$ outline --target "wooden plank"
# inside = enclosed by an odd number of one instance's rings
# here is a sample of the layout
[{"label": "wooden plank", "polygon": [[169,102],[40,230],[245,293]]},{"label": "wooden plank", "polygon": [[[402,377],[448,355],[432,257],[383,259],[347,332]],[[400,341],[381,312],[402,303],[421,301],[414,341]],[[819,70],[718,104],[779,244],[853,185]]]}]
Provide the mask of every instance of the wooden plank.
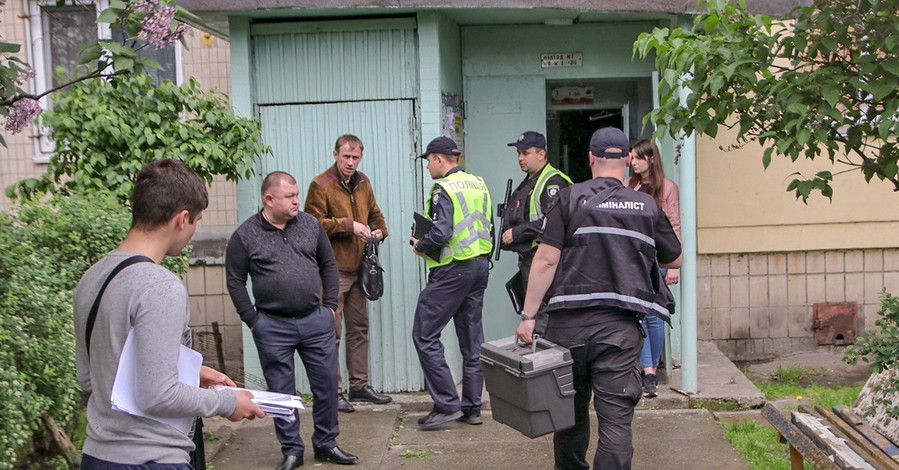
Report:
[{"label": "wooden plank", "polygon": [[852,427],[852,425],[836,414],[820,405],[816,405],[815,410],[828,421],[831,426],[839,431],[847,438],[861,448],[866,455],[866,459],[874,465],[889,470],[899,470],[899,463],[893,460],[877,446]]},{"label": "wooden plank", "polygon": [[899,448],[891,440],[886,437],[853,410],[846,406],[834,407],[834,412],[853,427],[858,432],[863,435],[886,454],[895,462],[899,462]]},{"label": "wooden plank", "polygon": [[762,411],[762,415],[777,429],[780,435],[790,445],[791,451],[791,461],[794,466],[794,470],[800,470],[795,467],[796,461],[794,451],[798,453],[811,465],[817,470],[838,470],[841,468],[833,461],[807,437],[797,428],[793,425],[779,412],[775,406],[770,403],[766,403]]},{"label": "wooden plank", "polygon": [[849,469],[858,470],[875,470],[873,466],[868,463],[859,455],[848,446],[845,441],[834,435],[832,431],[823,424],[820,419],[810,414],[801,412],[793,412],[791,416],[792,423],[821,448],[831,455],[838,466],[845,470]]}]

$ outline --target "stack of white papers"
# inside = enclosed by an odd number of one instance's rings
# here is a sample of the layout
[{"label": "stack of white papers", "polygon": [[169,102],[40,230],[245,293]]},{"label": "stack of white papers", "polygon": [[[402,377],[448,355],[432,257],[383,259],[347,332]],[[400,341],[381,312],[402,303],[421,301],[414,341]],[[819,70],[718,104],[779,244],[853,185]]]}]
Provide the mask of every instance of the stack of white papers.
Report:
[{"label": "stack of white papers", "polygon": [[294,411],[304,409],[301,398],[297,396],[265,391],[248,389],[235,387],[215,386],[214,389],[229,389],[237,391],[248,391],[253,394],[253,401],[268,415],[293,421],[295,417]]}]

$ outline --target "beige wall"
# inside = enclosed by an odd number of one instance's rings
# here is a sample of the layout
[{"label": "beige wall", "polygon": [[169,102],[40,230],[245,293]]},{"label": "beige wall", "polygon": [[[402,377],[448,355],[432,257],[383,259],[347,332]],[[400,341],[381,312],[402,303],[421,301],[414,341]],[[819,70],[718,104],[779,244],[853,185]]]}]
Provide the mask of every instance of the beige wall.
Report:
[{"label": "beige wall", "polygon": [[822,170],[841,171],[845,166],[832,166],[825,156],[812,161],[802,159],[794,163],[784,157],[774,157],[768,169],[764,169],[761,161],[762,149],[753,143],[735,151],[722,151],[719,146],[730,144],[735,133],[722,128],[718,139],[697,139],[697,196],[698,252],[707,254],[805,251],[837,249],[899,248],[899,213],[886,209],[899,199],[889,184],[876,180],[867,185],[858,171],[835,176],[833,202],[819,195],[810,196],[807,206],[784,190],[796,171],[808,176]]},{"label": "beige wall", "polygon": [[[182,77],[195,77],[205,89],[213,89],[225,93],[230,93],[230,48],[227,41],[216,37],[210,36],[193,29],[186,39],[187,48],[182,48]],[[0,131],[7,142],[7,148],[0,147],[0,189],[4,189],[23,178],[39,176],[45,172],[46,164],[35,163],[35,153],[33,128],[29,127],[19,134],[13,135],[0,126]],[[236,208],[235,185],[218,176],[210,188],[210,205],[203,217],[203,225],[208,227],[217,226],[236,226]],[[0,11],[0,36],[4,41],[22,44],[24,49],[19,56],[27,62],[26,39],[26,25],[27,19],[22,10],[23,3],[19,1],[10,1]],[[0,211],[11,207],[11,203],[0,190]],[[24,88],[31,92],[28,83]]]},{"label": "beige wall", "polygon": [[699,338],[714,340],[732,357],[751,358],[813,348],[816,344],[812,324],[814,304],[828,302],[856,302],[858,306],[858,332],[873,327],[879,308],[879,295],[884,287],[891,293],[899,293],[899,249],[867,249],[863,250],[715,255],[699,255],[697,267],[697,318]]}]

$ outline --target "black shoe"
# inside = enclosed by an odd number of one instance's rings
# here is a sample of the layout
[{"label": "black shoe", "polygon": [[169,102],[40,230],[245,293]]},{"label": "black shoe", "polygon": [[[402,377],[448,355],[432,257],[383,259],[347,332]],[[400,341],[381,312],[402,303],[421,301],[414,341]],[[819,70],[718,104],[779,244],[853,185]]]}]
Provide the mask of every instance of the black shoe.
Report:
[{"label": "black shoe", "polygon": [[428,415],[418,420],[419,427],[426,429],[430,429],[455,420],[463,416],[463,412],[459,411],[448,413],[441,413],[433,411]]},{"label": "black shoe", "polygon": [[649,398],[653,398],[658,396],[657,378],[657,374],[645,374],[643,380],[643,392],[645,397]]},{"label": "black shoe", "polygon": [[357,456],[347,453],[336,446],[331,449],[315,450],[315,460],[328,461],[343,465],[355,464],[359,460]]},{"label": "black shoe", "polygon": [[275,470],[291,470],[298,467],[302,466],[304,462],[302,455],[285,455],[280,465]]},{"label": "black shoe", "polygon": [[343,393],[339,393],[337,399],[337,408],[339,412],[347,413],[354,412],[355,410],[354,406],[348,402]]},{"label": "black shoe", "polygon": [[375,392],[370,385],[365,385],[363,388],[357,391],[350,390],[348,396],[350,401],[362,401],[380,404],[386,404],[392,402],[392,397]]},{"label": "black shoe", "polygon": [[470,425],[479,425],[484,423],[479,410],[473,410],[468,413],[463,412],[463,415],[457,419],[457,421],[464,422]]}]

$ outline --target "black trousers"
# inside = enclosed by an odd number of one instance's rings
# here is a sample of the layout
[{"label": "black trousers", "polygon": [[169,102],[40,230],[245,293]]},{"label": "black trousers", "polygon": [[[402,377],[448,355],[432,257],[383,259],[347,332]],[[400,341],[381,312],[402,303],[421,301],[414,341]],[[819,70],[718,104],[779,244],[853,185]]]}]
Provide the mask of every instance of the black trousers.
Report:
[{"label": "black trousers", "polygon": [[579,470],[591,468],[586,459],[590,438],[589,404],[592,397],[598,420],[598,445],[593,461],[592,469],[630,469],[633,453],[631,424],[635,405],[639,402],[642,392],[642,381],[639,360],[643,342],[640,325],[636,317],[624,316],[589,328],[553,328],[551,318],[546,333],[547,339],[570,349],[574,360],[573,369],[575,396],[575,426],[567,430],[555,432],[554,439],[555,470]]},{"label": "black trousers", "polygon": [[[294,352],[299,353],[309,380],[313,396],[312,418],[314,423],[313,446],[315,450],[327,450],[336,446],[336,438],[339,433],[337,410],[337,370],[338,356],[333,315],[329,308],[322,306],[305,317],[297,318],[283,317],[261,313],[252,328],[253,335],[266,381],[270,391],[296,395],[296,378]],[[293,422],[278,418],[274,419],[276,434],[282,448],[282,454],[302,456],[305,448],[299,432],[300,427],[299,414]]]},{"label": "black trousers", "polygon": [[[433,410],[442,413],[453,413],[460,410],[465,413],[480,410],[484,378],[480,360],[480,348],[484,340],[482,321],[483,296],[488,280],[488,258],[482,256],[467,260],[458,261],[431,269],[427,285],[420,293],[414,319],[412,336],[422,367],[426,384],[434,403]],[[463,383],[461,401],[445,356],[444,347],[440,339],[443,329],[453,319],[463,361]]]}]

